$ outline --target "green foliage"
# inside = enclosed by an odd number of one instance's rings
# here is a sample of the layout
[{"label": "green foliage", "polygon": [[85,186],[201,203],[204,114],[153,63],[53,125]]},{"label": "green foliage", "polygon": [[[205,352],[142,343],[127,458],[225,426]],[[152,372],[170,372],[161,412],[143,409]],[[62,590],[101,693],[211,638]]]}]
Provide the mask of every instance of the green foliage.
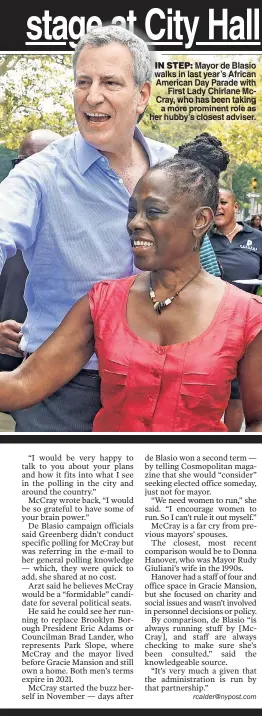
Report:
[{"label": "green foliage", "polygon": [[75,124],[72,97],[73,83],[73,76],[71,66],[71,57],[66,55],[41,55],[36,56],[10,55],[2,55],[0,61],[0,139],[8,148],[13,149],[17,148],[26,133],[36,128],[49,128],[59,133],[63,136],[75,130]]},{"label": "green foliage", "polygon": [[17,156],[17,153],[8,149],[1,145],[0,146],[0,182],[7,176],[12,168],[12,165],[11,160]]},{"label": "green foliage", "polygon": [[257,166],[254,173],[254,168],[251,164],[244,163],[238,167],[234,173],[232,183],[232,187],[235,194],[238,202],[241,207],[247,206],[248,202],[247,194],[251,191],[251,181],[255,174],[257,179],[257,183],[256,192],[257,193],[262,195],[262,166]]}]

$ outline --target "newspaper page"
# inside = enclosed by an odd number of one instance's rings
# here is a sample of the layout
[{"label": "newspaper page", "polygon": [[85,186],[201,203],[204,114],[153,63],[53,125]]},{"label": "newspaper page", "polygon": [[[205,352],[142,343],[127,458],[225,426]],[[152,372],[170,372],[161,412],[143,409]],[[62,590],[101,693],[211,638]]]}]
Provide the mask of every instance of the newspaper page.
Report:
[{"label": "newspaper page", "polygon": [[[258,533],[261,516],[261,442],[258,434],[245,433],[244,422],[240,435],[189,434],[125,435],[16,435],[10,415],[1,413],[1,501],[1,534],[3,642],[1,650],[1,708],[162,708],[261,708],[261,619],[258,608],[261,591],[261,543]],[[177,147],[205,131],[219,138],[230,155],[230,164],[222,179],[223,185],[233,189],[238,201],[238,219],[244,221],[262,212],[261,119],[261,12],[257,6],[240,10],[236,3],[227,8],[191,9],[187,3],[171,9],[112,4],[106,17],[99,5],[92,13],[80,2],[69,17],[59,7],[40,4],[25,13],[12,38],[5,28],[13,27],[13,8],[1,9],[0,46],[0,181],[7,176],[25,133],[44,125],[64,136],[76,130],[72,101],[72,54],[80,37],[91,27],[118,24],[142,36],[151,50],[155,76],[149,106],[139,125],[145,136]]]},{"label": "newspaper page", "polygon": [[236,437],[223,441],[197,441],[195,437],[137,438],[137,442],[104,441],[104,437],[71,441],[59,435],[53,442],[21,442],[17,437],[12,448],[12,479],[8,481],[11,444],[2,443],[1,519],[2,571],[5,586],[1,593],[3,644],[1,652],[2,708],[174,708],[243,708],[256,709],[261,707],[261,611],[258,604],[261,591],[261,543],[259,529],[261,518],[261,444],[249,437],[244,441]]}]

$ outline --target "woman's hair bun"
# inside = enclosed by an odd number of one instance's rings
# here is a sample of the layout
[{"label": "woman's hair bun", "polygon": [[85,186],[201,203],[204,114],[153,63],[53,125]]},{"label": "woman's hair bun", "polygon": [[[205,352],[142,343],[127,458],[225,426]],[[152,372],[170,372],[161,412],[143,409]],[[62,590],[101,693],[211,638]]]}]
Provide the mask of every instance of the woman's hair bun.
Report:
[{"label": "woman's hair bun", "polygon": [[206,132],[196,136],[194,140],[186,144],[180,145],[178,149],[178,154],[186,158],[194,160],[202,164],[212,172],[217,177],[219,177],[220,173],[226,169],[230,159],[228,152],[223,149],[221,141],[217,137],[213,136]]}]

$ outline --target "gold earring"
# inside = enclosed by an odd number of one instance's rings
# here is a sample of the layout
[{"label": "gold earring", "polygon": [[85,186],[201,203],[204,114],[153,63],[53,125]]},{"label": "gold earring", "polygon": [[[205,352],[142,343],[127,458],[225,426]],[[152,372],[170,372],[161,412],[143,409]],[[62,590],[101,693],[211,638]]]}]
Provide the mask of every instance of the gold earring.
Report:
[{"label": "gold earring", "polygon": [[195,243],[193,247],[193,251],[197,251],[198,249],[198,242],[196,238]]}]

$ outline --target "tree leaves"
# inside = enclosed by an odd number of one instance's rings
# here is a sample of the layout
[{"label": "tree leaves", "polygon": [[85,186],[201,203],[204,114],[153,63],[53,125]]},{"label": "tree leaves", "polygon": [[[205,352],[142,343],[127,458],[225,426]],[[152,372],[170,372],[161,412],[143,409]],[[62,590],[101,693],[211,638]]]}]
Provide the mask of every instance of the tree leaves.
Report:
[{"label": "tree leaves", "polygon": [[63,55],[31,55],[27,56],[19,55],[2,55],[0,61],[0,142],[10,149],[16,149],[27,132],[37,128],[49,128],[64,136],[75,130],[75,122],[72,98],[73,82],[73,75],[71,67],[71,56]]}]

